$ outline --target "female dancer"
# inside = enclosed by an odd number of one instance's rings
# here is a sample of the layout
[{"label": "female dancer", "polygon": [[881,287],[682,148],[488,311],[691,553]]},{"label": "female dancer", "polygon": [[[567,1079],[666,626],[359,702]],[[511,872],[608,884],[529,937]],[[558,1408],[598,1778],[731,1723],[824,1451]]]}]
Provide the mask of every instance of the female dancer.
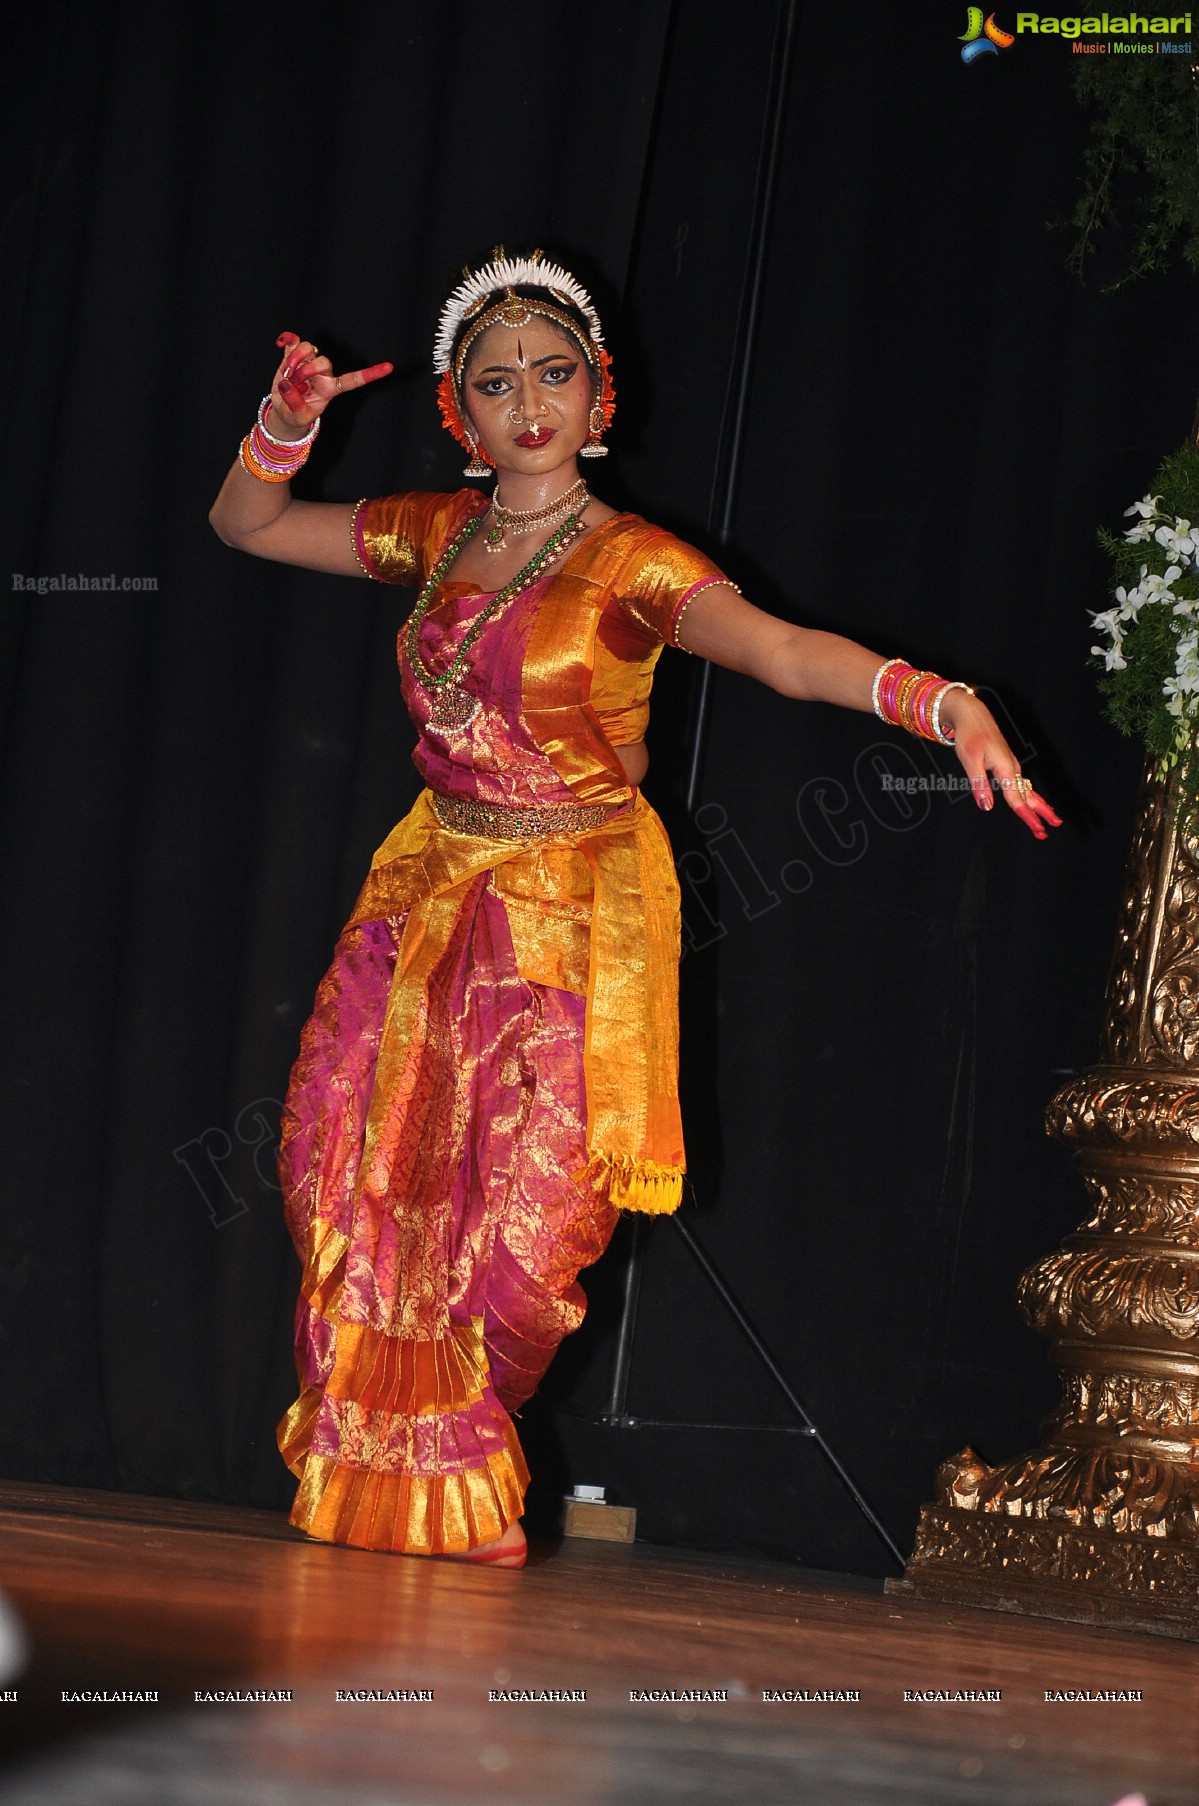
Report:
[{"label": "female dancer", "polygon": [[403,694],[420,736],[414,759],[428,788],[377,853],[304,1032],[285,1107],[280,1158],[288,1223],[304,1267],[295,1338],[301,1394],[278,1428],[281,1452],[301,1481],[291,1520],[318,1539],[521,1566],[526,1546],[519,1520],[528,1476],[510,1415],[533,1393],[558,1344],[583,1318],[578,1272],[603,1252],[621,1208],[669,1212],[680,1201],[683,1154],[677,1095],[678,888],[663,828],[641,794],[652,669],[667,643],[755,677],[784,695],[860,708],[954,749],[984,810],[996,789],[1038,839],[1059,819],[1023,777],[989,710],[972,692],[832,634],[796,627],[755,609],[702,553],[590,495],[577,461],[602,455],[614,397],[598,316],[582,285],[539,253],[517,260],[499,251],[451,292],[434,345],[443,421],[472,455],[465,474],[498,477],[494,495],[402,493],[346,506],[292,500],[289,489],[334,398],[390,372],[387,363],[338,375],[313,344],[288,332],[271,390],[209,517],[224,542],[267,558],[419,588],[398,646]]}]

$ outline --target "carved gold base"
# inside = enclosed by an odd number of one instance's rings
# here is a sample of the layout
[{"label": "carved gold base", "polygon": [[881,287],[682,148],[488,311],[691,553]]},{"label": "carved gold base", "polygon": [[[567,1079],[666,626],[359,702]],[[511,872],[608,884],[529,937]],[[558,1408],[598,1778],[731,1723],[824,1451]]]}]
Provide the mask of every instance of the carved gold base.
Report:
[{"label": "carved gold base", "polygon": [[1171,1544],[1150,1537],[1081,1529],[1044,1520],[1013,1519],[933,1505],[922,1510],[915,1549],[902,1580],[885,1583],[889,1594],[1199,1641],[1199,1546]]},{"label": "carved gold base", "polygon": [[1071,1149],[1090,1197],[1090,1215],[1064,1245],[1029,1268],[1020,1281],[1019,1303],[1030,1323],[1049,1336],[1062,1380],[1062,1400],[1042,1429],[1042,1447],[994,1468],[967,1450],[940,1469],[935,1504],[925,1508],[902,1588],[920,1597],[1199,1640],[1199,818],[1181,825],[1162,781],[1150,770],[1129,863],[1108,995],[1101,1065],[1061,1086],[1047,1110],[1047,1129]]}]

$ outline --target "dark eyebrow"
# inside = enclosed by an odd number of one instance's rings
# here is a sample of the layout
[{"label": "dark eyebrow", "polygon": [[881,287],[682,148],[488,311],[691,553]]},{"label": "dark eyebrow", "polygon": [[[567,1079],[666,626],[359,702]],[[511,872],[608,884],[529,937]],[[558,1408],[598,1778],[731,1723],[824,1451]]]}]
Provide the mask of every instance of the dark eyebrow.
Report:
[{"label": "dark eyebrow", "polygon": [[[528,367],[535,369],[559,359],[568,360],[572,354],[563,352],[549,354],[533,361]],[[507,374],[515,374],[516,366],[486,366],[478,374],[502,373]]]}]

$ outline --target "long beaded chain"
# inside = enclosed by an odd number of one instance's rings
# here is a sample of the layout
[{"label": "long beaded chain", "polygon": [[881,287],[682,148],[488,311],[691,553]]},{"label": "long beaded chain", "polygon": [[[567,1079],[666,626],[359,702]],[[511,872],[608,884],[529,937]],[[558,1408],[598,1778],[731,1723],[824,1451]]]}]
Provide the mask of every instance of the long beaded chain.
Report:
[{"label": "long beaded chain", "polygon": [[407,625],[407,649],[415,676],[432,701],[431,720],[437,727],[458,728],[466,726],[480,707],[478,701],[457,682],[473,646],[486,624],[520,591],[530,586],[567,547],[586,530],[581,523],[586,503],[552,534],[528,563],[484,606],[468,629],[450,666],[442,673],[433,673],[425,662],[419,648],[419,636],[426,615],[438,589],[463,547],[480,527],[484,517],[480,514],[468,521],[442,555],[418,597]]}]

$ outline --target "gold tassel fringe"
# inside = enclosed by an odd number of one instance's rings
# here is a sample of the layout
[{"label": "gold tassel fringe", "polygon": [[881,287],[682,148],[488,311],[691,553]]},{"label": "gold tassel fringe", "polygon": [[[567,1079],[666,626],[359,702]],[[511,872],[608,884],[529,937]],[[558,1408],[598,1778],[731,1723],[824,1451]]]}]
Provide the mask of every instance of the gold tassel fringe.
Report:
[{"label": "gold tassel fringe", "polygon": [[575,1177],[577,1183],[595,1190],[617,1209],[638,1211],[649,1214],[671,1214],[681,1206],[684,1170],[682,1166],[667,1166],[648,1161],[638,1161],[627,1155],[608,1155],[596,1153]]}]

